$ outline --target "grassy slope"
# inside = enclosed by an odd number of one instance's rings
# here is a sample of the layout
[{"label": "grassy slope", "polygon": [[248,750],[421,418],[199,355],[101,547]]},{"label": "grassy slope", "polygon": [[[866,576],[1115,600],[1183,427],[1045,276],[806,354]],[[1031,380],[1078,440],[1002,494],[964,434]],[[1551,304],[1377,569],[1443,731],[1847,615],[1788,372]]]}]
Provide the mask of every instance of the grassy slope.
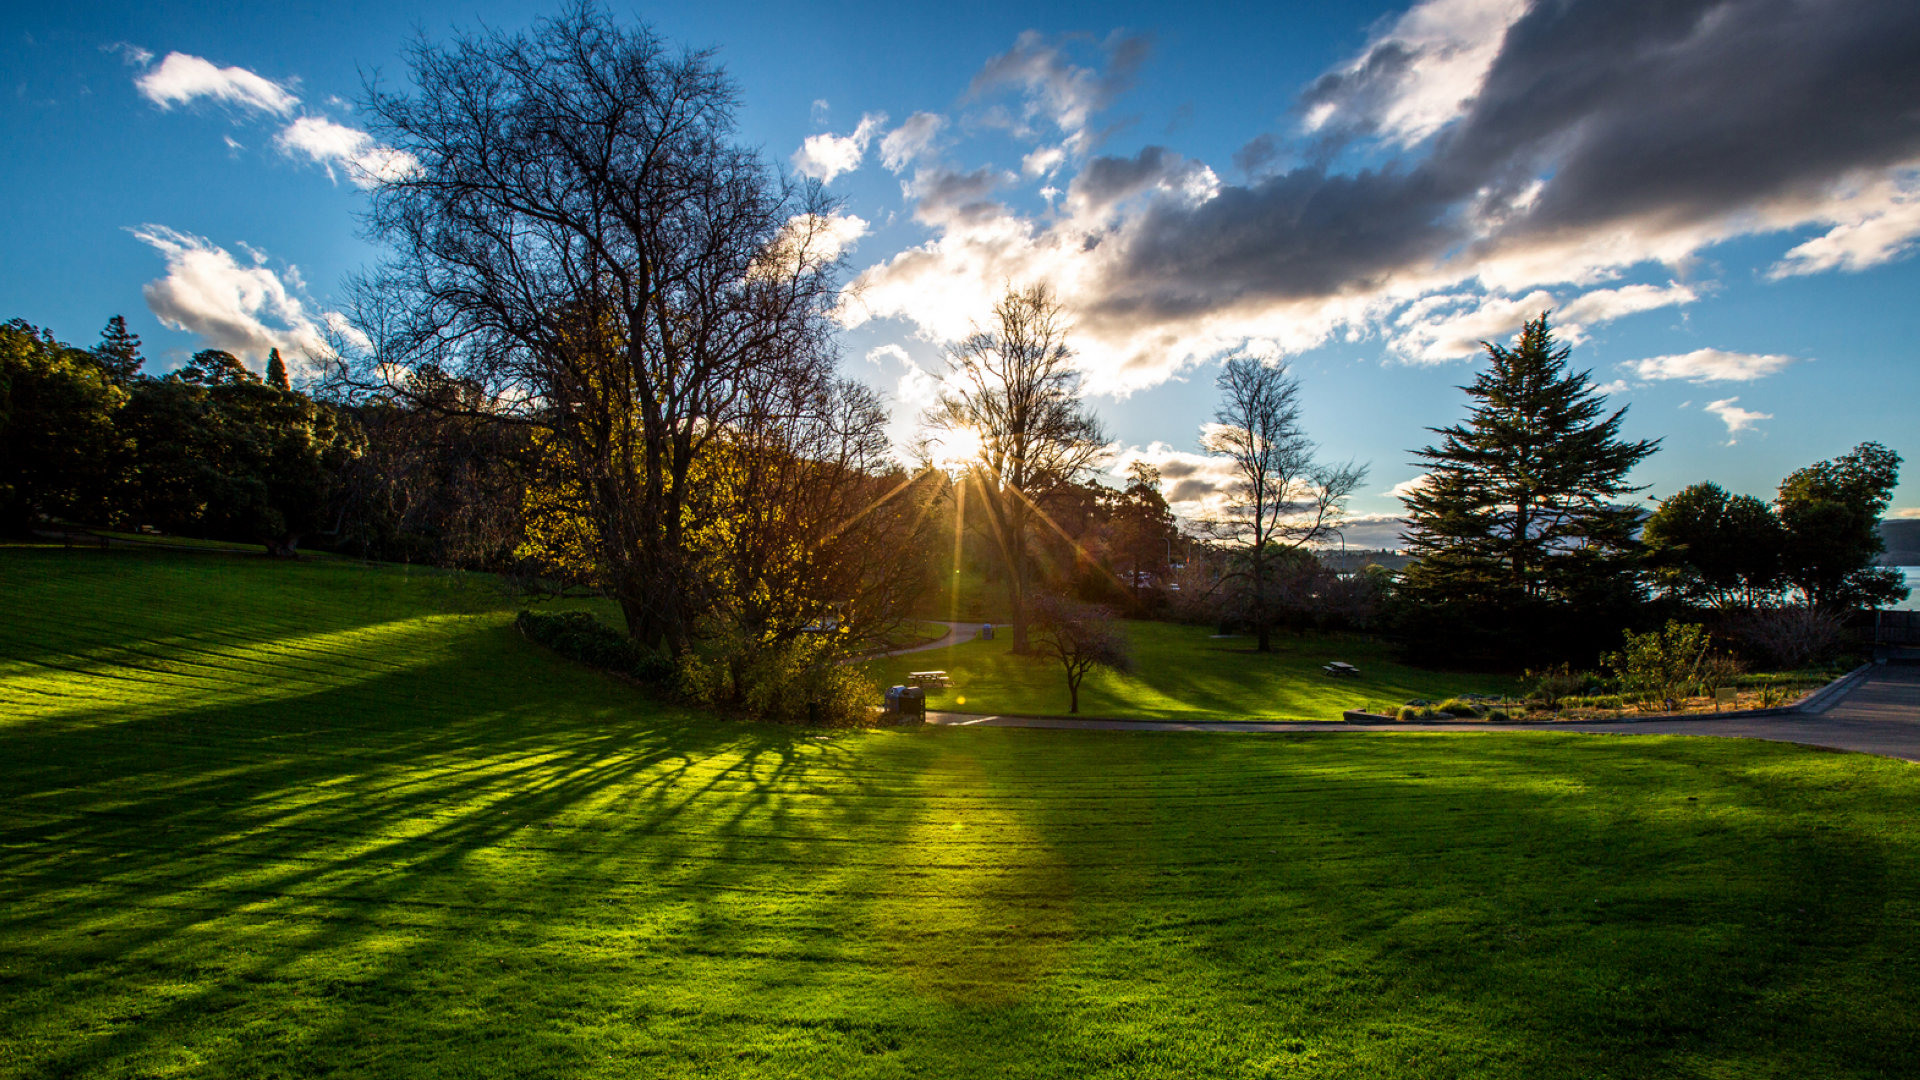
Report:
[{"label": "grassy slope", "polygon": [[1544,734],[1239,737],[952,729],[816,736],[687,717],[533,651],[513,635],[499,600],[467,578],[181,555],[0,550],[0,1076],[1033,1076],[1122,1077],[1891,1076],[1920,1061],[1920,775],[1904,763],[1753,742]]},{"label": "grassy slope", "polygon": [[[1084,716],[1182,720],[1339,720],[1344,709],[1401,704],[1416,697],[1437,700],[1461,693],[1496,693],[1510,689],[1511,678],[1420,670],[1395,663],[1386,645],[1351,636],[1277,635],[1274,653],[1264,656],[1253,651],[1251,638],[1215,639],[1210,628],[1151,622],[1127,622],[1136,670],[1127,676],[1104,671],[1090,674],[1081,689],[1080,712]],[[955,685],[928,695],[931,708],[983,714],[1065,715],[1070,701],[1059,662],[1040,656],[1014,657],[1004,630],[993,642],[977,641],[875,662],[868,669],[882,686],[904,683],[910,670],[948,670]],[[1331,660],[1344,660],[1362,669],[1360,678],[1331,678],[1321,670]]]}]

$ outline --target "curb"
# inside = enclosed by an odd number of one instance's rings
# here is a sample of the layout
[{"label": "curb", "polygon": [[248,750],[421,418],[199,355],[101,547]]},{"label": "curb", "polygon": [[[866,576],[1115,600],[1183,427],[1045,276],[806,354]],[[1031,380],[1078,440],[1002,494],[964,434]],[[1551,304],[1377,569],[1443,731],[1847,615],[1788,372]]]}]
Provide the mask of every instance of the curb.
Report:
[{"label": "curb", "polygon": [[[1702,722],[1725,720],[1819,715],[1828,710],[1868,674],[1874,665],[1868,662],[1842,675],[1792,705],[1709,713],[1656,714],[1561,721],[1511,721],[1512,726],[1549,728],[1559,724],[1605,725],[1679,721]],[[1393,716],[1349,709],[1341,716],[1344,723],[1372,725],[1396,725],[1400,722]],[[1422,724],[1461,723],[1483,725],[1491,722],[1483,719],[1435,718],[1418,721]]]}]

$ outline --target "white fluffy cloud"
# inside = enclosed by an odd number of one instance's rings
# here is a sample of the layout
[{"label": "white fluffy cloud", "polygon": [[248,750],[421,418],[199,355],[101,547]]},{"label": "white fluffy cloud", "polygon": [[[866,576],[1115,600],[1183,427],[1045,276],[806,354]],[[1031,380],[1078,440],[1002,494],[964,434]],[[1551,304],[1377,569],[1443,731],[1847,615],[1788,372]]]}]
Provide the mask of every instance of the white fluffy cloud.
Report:
[{"label": "white fluffy cloud", "polygon": [[1529,0],[1428,0],[1409,9],[1370,42],[1358,57],[1324,76],[1306,93],[1304,127],[1311,132],[1330,128],[1359,129],[1404,146],[1415,144],[1461,116],[1478,92],[1500,50],[1505,32],[1527,9]]},{"label": "white fluffy cloud", "polygon": [[807,137],[791,158],[795,170],[802,175],[830,184],[838,175],[858,169],[868,148],[887,118],[884,113],[864,115],[854,132],[844,136],[824,133]]},{"label": "white fluffy cloud", "polygon": [[138,91],[163,109],[205,98],[236,106],[281,115],[289,114],[300,100],[282,85],[238,66],[221,68],[202,58],[174,51],[134,81]]},{"label": "white fluffy cloud", "polygon": [[947,122],[944,116],[923,111],[912,114],[906,121],[883,138],[880,145],[882,165],[891,172],[900,173],[920,158],[933,150],[937,139]]},{"label": "white fluffy cloud", "polygon": [[[154,248],[166,261],[166,275],[143,286],[143,295],[152,313],[167,327],[199,335],[209,347],[225,350],[262,367],[269,349],[278,348],[290,364],[332,355],[323,331],[282,276],[267,265],[264,255],[250,250],[250,265],[242,264],[231,253],[205,239],[151,223],[130,231],[136,238]],[[289,267],[288,277],[298,279]]]},{"label": "white fluffy cloud", "polygon": [[1703,408],[1719,418],[1726,426],[1729,438],[1728,445],[1734,445],[1740,432],[1753,429],[1758,421],[1773,419],[1773,415],[1745,409],[1737,406],[1738,396],[1710,402]]},{"label": "white fluffy cloud", "polygon": [[1771,375],[1795,362],[1795,357],[1773,354],[1745,354],[1703,347],[1688,353],[1647,358],[1628,365],[1639,378],[1650,380],[1685,380],[1698,383],[1728,381],[1751,381]]},{"label": "white fluffy cloud", "polygon": [[1396,484],[1380,494],[1386,497],[1397,499],[1404,499],[1425,486],[1432,480],[1429,474],[1420,474]]},{"label": "white fluffy cloud", "polygon": [[296,119],[277,135],[274,143],[289,156],[299,154],[324,167],[332,179],[334,166],[339,165],[357,187],[370,188],[399,179],[417,170],[418,162],[411,154],[378,144],[369,133],[320,117],[309,116]]},{"label": "white fluffy cloud", "polygon": [[1829,231],[1793,247],[1768,273],[1773,279],[1835,270],[1858,271],[1893,260],[1907,253],[1920,235],[1920,169],[1906,169],[1855,189],[1843,189],[1824,214],[1834,225]]}]

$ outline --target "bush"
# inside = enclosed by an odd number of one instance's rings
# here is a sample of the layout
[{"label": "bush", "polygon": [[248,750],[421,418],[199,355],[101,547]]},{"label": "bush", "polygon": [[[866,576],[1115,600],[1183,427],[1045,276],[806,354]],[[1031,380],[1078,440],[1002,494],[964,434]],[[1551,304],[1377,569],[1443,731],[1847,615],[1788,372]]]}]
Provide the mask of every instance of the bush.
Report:
[{"label": "bush", "polygon": [[1440,713],[1459,718],[1478,718],[1481,714],[1480,708],[1473,703],[1457,698],[1452,698],[1441,703],[1436,709]]},{"label": "bush", "polygon": [[1669,620],[1665,628],[1640,634],[1624,631],[1625,644],[1622,651],[1605,655],[1602,661],[1615,672],[1626,695],[1660,704],[1669,709],[1681,698],[1687,696],[1699,681],[1711,640],[1702,626]]},{"label": "bush", "polygon": [[703,654],[687,657],[679,672],[679,690],[688,700],[710,708],[738,710],[758,719],[775,722],[838,726],[866,723],[881,696],[872,682],[857,667],[839,662],[841,658],[826,638],[812,634],[776,643],[755,643],[738,634],[722,634],[713,639]]},{"label": "bush", "polygon": [[526,637],[572,660],[656,685],[671,683],[676,670],[672,660],[642,645],[602,622],[590,613],[580,611],[546,612],[524,610],[516,617],[515,626]]},{"label": "bush", "polygon": [[1528,669],[1525,676],[1535,684],[1525,695],[1526,700],[1537,702],[1550,709],[1558,707],[1563,698],[1587,691],[1595,679],[1589,672],[1574,672],[1568,664],[1563,663],[1557,668],[1550,668],[1537,672]]},{"label": "bush", "polygon": [[1756,660],[1767,667],[1798,668],[1831,658],[1839,649],[1845,638],[1844,623],[1839,616],[1814,608],[1789,606],[1756,609],[1731,620],[1730,635]]}]

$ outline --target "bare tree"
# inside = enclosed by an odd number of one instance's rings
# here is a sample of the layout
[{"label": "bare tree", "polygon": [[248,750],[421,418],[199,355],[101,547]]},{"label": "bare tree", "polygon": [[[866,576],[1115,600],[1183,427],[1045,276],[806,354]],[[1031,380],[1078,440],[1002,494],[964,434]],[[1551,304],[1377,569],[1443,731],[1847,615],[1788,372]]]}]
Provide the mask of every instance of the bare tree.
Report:
[{"label": "bare tree", "polygon": [[1283,362],[1265,363],[1247,356],[1228,359],[1216,382],[1223,396],[1212,426],[1202,439],[1205,450],[1230,460],[1234,478],[1221,516],[1201,523],[1206,535],[1239,548],[1241,566],[1222,580],[1243,583],[1259,652],[1270,652],[1276,570],[1295,559],[1290,554],[1337,535],[1346,500],[1364,479],[1367,467],[1350,463],[1335,466],[1315,461],[1315,445],[1303,434],[1298,381]]},{"label": "bare tree", "polygon": [[1065,671],[1070,697],[1070,713],[1078,713],[1078,695],[1084,676],[1098,666],[1125,673],[1133,668],[1127,640],[1110,612],[1106,608],[1042,594],[1034,602],[1035,637],[1040,650],[1058,659]]},{"label": "bare tree", "polygon": [[936,439],[949,440],[948,445],[978,445],[967,464],[971,491],[976,494],[985,527],[1005,564],[1013,651],[1028,652],[1028,599],[1031,588],[1029,541],[1044,500],[1082,475],[1099,454],[1104,444],[1098,422],[1082,408],[1062,306],[1044,284],[1021,290],[1011,288],[995,306],[993,328],[976,331],[948,351],[951,387],[927,419]]},{"label": "bare tree", "polygon": [[650,29],[619,27],[604,11],[582,2],[518,35],[492,31],[410,48],[413,94],[370,88],[365,110],[374,135],[392,151],[368,219],[373,234],[397,252],[391,263],[359,284],[355,323],[373,340],[354,369],[366,380],[431,363],[476,383],[515,420],[534,426],[579,502],[601,587],[620,605],[631,633],[649,646],[685,647],[699,609],[698,573],[688,547],[688,503],[695,467],[712,442],[739,418],[753,381],[784,372],[804,382],[833,360],[825,340],[837,250],[828,233],[833,207],[815,186],[795,189],[772,175],[754,151],[734,144],[734,88],[706,52],[673,53]]}]

